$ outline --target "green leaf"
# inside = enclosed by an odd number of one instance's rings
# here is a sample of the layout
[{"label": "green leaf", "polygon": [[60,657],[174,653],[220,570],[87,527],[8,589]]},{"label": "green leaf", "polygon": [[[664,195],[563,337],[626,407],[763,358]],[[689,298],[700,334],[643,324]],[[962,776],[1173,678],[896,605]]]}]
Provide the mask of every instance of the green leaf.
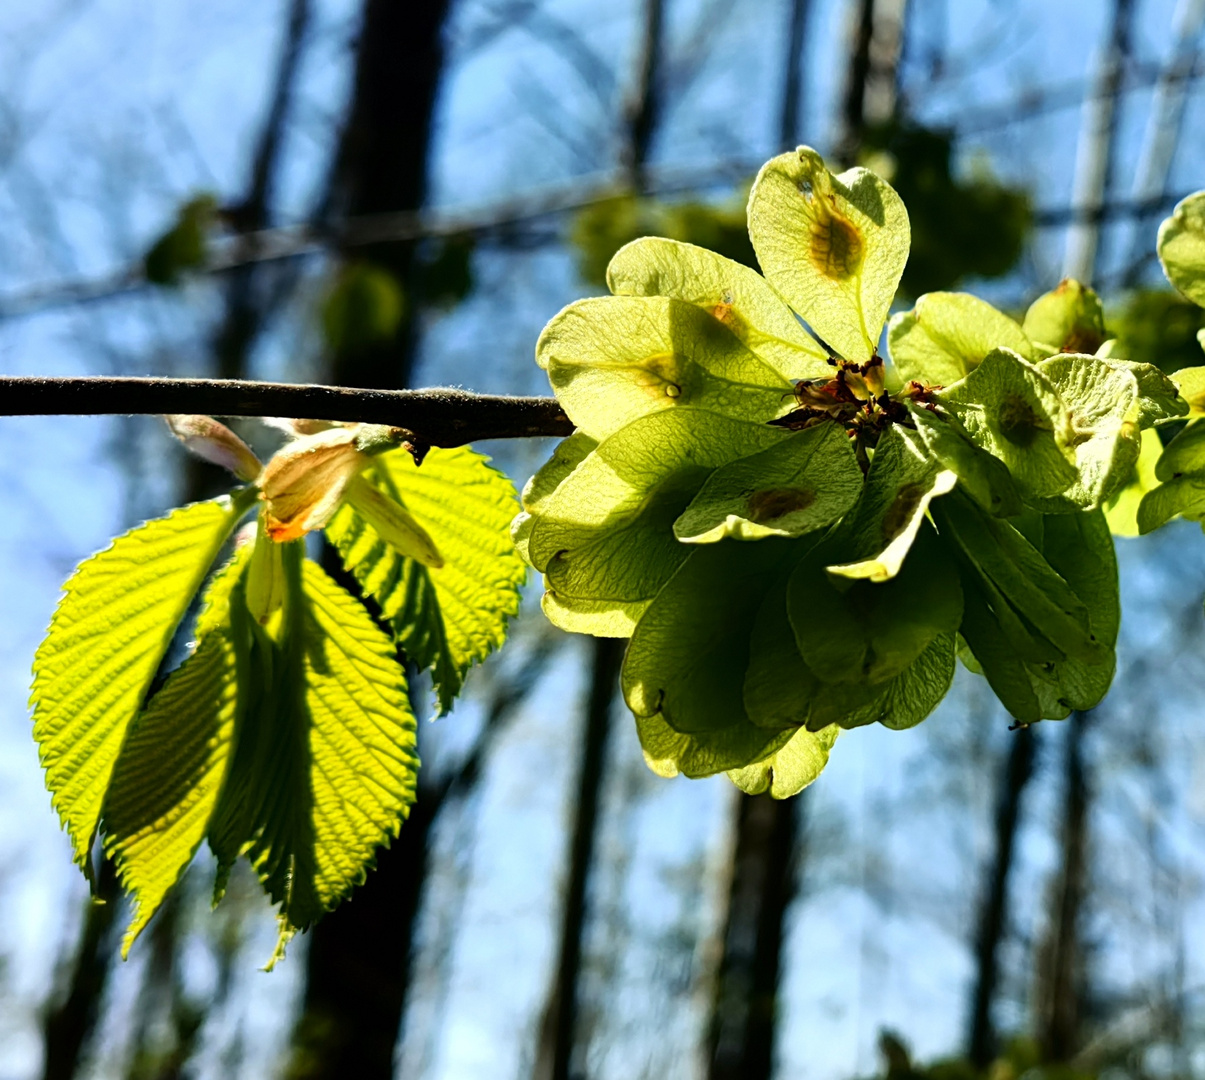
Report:
[{"label": "green leaf", "polygon": [[751,351],[788,380],[832,376],[826,352],[799,323],[781,296],[754,270],[701,247],[659,237],[646,237],[631,242],[616,253],[607,270],[607,283],[613,294],[629,296],[658,296],[674,298],[694,304],[720,320]]},{"label": "green leaf", "polygon": [[487,656],[504,642],[508,618],[517,613],[525,569],[509,537],[509,527],[516,508],[514,488],[509,479],[488,465],[489,458],[464,447],[451,449],[433,448],[418,468],[407,451],[400,449],[375,456],[363,478],[402,506],[425,532],[444,561],[440,568],[425,566],[384,542],[373,526],[349,505],[341,507],[325,530],[365,593],[376,599],[399,644],[415,667],[431,671],[441,713],[449,711],[470,667]]},{"label": "green leaf", "polygon": [[915,726],[928,717],[946,695],[952,682],[955,665],[955,634],[944,633],[937,636],[903,672],[885,684],[884,691],[865,705],[844,716],[841,727],[850,728],[872,723],[879,723],[893,730],[905,730]]},{"label": "green leaf", "polygon": [[228,860],[232,848],[245,851],[274,902],[280,905],[281,939],[275,960],[294,931],[305,928],[346,898],[373,865],[377,847],[396,836],[414,798],[417,761],[415,754],[416,723],[409,707],[405,677],[393,647],[362,606],[312,562],[304,560],[301,544],[290,544],[284,555],[289,585],[279,642],[257,629],[260,678],[269,677],[271,688],[241,726],[237,759],[210,838],[220,859]]},{"label": "green leaf", "polygon": [[1106,647],[1101,656],[1092,662],[1072,657],[1041,666],[1027,665],[1034,685],[1046,689],[1037,696],[1048,699],[1044,714],[1051,719],[1063,719],[1073,710],[1092,709],[1103,699],[1111,684],[1115,669],[1115,647],[1120,623],[1120,603],[1117,567],[1113,541],[1102,511],[1053,515],[1045,517],[1042,553],[1048,563],[1086,606],[1093,636]]},{"label": "green leaf", "polygon": [[1064,279],[1055,289],[1038,298],[1028,309],[1023,325],[1023,330],[1039,352],[1047,357],[1061,352],[1092,354],[1096,352],[1106,339],[1103,311],[1099,298],[1093,290],[1072,279]]},{"label": "green leaf", "polygon": [[790,438],[782,429],[738,420],[701,409],[686,407],[644,416],[607,438],[541,502],[527,531],[528,557],[546,577],[545,612],[561,628],[607,636],[629,636],[640,614],[689,554],[690,548],[676,541],[672,527],[715,468]]},{"label": "green leaf", "polygon": [[[745,675],[742,699],[752,724],[772,730],[792,729],[803,726],[823,728],[834,719],[869,701],[879,689],[866,683],[824,684],[812,671],[800,654],[788,614],[787,591],[790,573],[785,573],[768,588],[751,627],[749,663]],[[823,722],[812,723],[812,711],[825,715]]]},{"label": "green leaf", "polygon": [[1070,411],[1077,476],[1075,481],[1058,496],[1032,500],[1035,506],[1051,514],[1097,508],[1126,484],[1139,455],[1139,385],[1134,375],[1123,367],[1085,355],[1064,354],[1039,363],[1036,368],[1050,380]]},{"label": "green leaf", "polygon": [[1154,488],[1143,497],[1138,507],[1137,522],[1140,534],[1147,534],[1159,528],[1178,515],[1196,521],[1205,520],[1205,474],[1195,473],[1177,477]]},{"label": "green leaf", "polygon": [[1036,694],[1028,670],[990,604],[984,587],[987,583],[976,575],[970,574],[963,577],[964,611],[960,632],[979,669],[1007,711],[1021,724],[1035,723],[1043,718],[1043,711]]},{"label": "green leaf", "polygon": [[814,675],[823,683],[881,684],[903,673],[939,636],[956,632],[963,612],[959,578],[946,546],[927,523],[920,528],[900,570],[889,579],[844,580],[826,572],[824,564],[831,559],[834,541],[822,545],[810,556],[802,560],[792,574],[787,588],[787,611],[799,653]]},{"label": "green leaf", "polygon": [[898,313],[890,319],[888,336],[891,359],[902,379],[918,381],[924,385],[948,385],[958,381],[974,370],[988,353],[998,347],[1008,348],[1027,359],[1038,359],[1029,339],[1017,323],[987,303],[969,294],[938,292],[921,296],[911,311]]},{"label": "green leaf", "polygon": [[321,312],[323,328],[327,344],[334,351],[358,350],[394,336],[406,311],[406,299],[398,280],[388,269],[368,262],[354,261],[340,267],[323,303]]},{"label": "green leaf", "polygon": [[910,238],[907,211],[892,188],[873,173],[856,167],[836,177],[827,170],[820,155],[810,148],[804,146],[766,162],[759,173],[751,193],[748,212],[750,236],[766,278],[817,334],[846,360],[866,361],[874,352],[907,258]]},{"label": "green leaf", "polygon": [[[971,577],[978,577],[978,586],[1014,650],[1024,659],[1047,662],[1069,656],[1089,662],[1099,662],[1109,647],[1093,631],[1088,609],[1069,584],[1051,566],[1034,543],[1009,522],[985,515],[965,497],[955,496],[934,505],[933,515],[938,528],[960,555],[965,569],[963,576],[964,588]],[[964,627],[964,633],[982,663],[983,659]]]},{"label": "green leaf", "polygon": [[1182,200],[1175,208],[1172,215],[1162,223],[1158,236],[1158,251],[1166,276],[1175,288],[1199,306],[1205,307],[1205,192],[1197,192]]},{"label": "green leaf", "polygon": [[834,725],[817,732],[799,728],[787,743],[762,760],[738,770],[730,770],[728,776],[738,788],[750,795],[769,792],[773,798],[782,799],[796,795],[815,780],[824,769],[840,729]]},{"label": "green leaf", "polygon": [[998,459],[976,445],[953,417],[943,412],[932,412],[923,406],[909,410],[919,435],[930,455],[944,467],[955,474],[961,487],[984,509],[997,516],[1006,517],[1020,513],[1023,507],[1013,479],[1006,466]]},{"label": "green leaf", "polygon": [[[948,690],[953,672],[953,635],[941,633],[897,676],[874,686],[867,680],[848,682],[824,682],[816,676],[801,655],[787,611],[786,579],[770,588],[757,615],[751,638],[751,656],[744,683],[744,702],[752,723],[774,730],[804,725],[814,732],[834,723],[846,728],[877,722],[898,729],[918,724],[934,709]],[[821,628],[823,617],[817,614],[816,626]],[[881,588],[864,583],[860,588]]]},{"label": "green leaf", "polygon": [[1155,479],[1163,482],[1158,486],[1148,485],[1149,489],[1138,504],[1136,519],[1138,531],[1144,534],[1155,530],[1177,515],[1193,520],[1201,520],[1205,515],[1205,424],[1194,418],[1165,447],[1154,468]]},{"label": "green leaf", "polygon": [[797,536],[832,525],[853,506],[862,490],[863,478],[847,433],[837,424],[825,423],[795,433],[759,452],[739,459],[714,471],[672,528],[678,539],[687,543],[709,543],[728,537],[749,540],[770,536]]},{"label": "green leaf", "polygon": [[761,602],[785,565],[798,559],[811,541],[770,538],[755,544],[720,543],[698,546],[647,608],[635,629],[623,664],[622,683],[625,699],[637,718],[659,716],[674,730],[687,735],[714,735],[713,760],[725,762],[712,771],[741,767],[765,755],[760,753],[738,760],[754,744],[763,745],[776,734],[753,726],[743,705],[743,684],[750,657],[750,633]]},{"label": "green leaf", "polygon": [[1188,404],[1180,394],[1174,379],[1152,364],[1109,358],[1108,363],[1129,372],[1137,380],[1139,391],[1137,423],[1142,429],[1182,417],[1189,412]]},{"label": "green leaf", "polygon": [[827,566],[828,573],[846,578],[885,582],[898,574],[933,498],[951,491],[956,483],[955,473],[941,468],[929,455],[922,440],[906,429],[897,426],[888,429],[880,438],[861,498],[842,529],[844,551],[853,557],[849,562]]},{"label": "green leaf", "polygon": [[1181,475],[1205,471],[1205,424],[1195,420],[1184,427],[1165,447],[1155,469],[1155,475],[1161,481],[1170,481]]},{"label": "green leaf", "polygon": [[687,734],[675,731],[660,713],[649,716],[636,716],[636,726],[646,764],[657,775],[668,779],[681,775],[691,778],[700,778],[740,768],[766,757],[790,739],[791,731],[775,732],[766,731],[747,723],[736,722],[724,729]]},{"label": "green leaf", "polygon": [[1014,352],[996,348],[962,381],[938,394],[939,402],[953,414],[977,445],[1003,461],[1024,493],[1037,497],[1057,495],[1065,490],[1079,478],[1074,459],[1075,434],[1067,407],[1049,378]]},{"label": "green leaf", "polygon": [[560,442],[549,459],[528,481],[524,488],[520,499],[523,510],[512,522],[511,536],[521,557],[530,564],[529,542],[532,529],[544,502],[596,447],[599,443],[579,430]]},{"label": "green leaf", "polygon": [[1149,428],[1141,432],[1141,450],[1128,483],[1108,500],[1103,509],[1110,529],[1114,535],[1133,537],[1140,535],[1137,516],[1141,501],[1147,492],[1159,485],[1155,470],[1163,450],[1163,445],[1157,431]]},{"label": "green leaf", "polygon": [[[1205,366],[1179,369],[1170,378],[1176,386],[1181,397],[1189,407],[1187,415],[1191,418],[1205,416]],[[1202,331],[1203,339],[1203,347],[1205,347],[1205,331]]]},{"label": "green leaf", "polygon": [[582,300],[564,309],[545,326],[536,348],[537,363],[547,370],[555,394],[574,425],[600,441],[643,415],[687,406],[712,409],[734,418],[763,423],[774,418],[792,393],[792,384],[783,374],[751,352],[723,322],[705,310],[681,299],[641,296],[618,296]]},{"label": "green leaf", "polygon": [[34,733],[53,803],[72,842],[75,861],[91,876],[90,853],[107,788],[130,723],[137,714],[179,624],[224,542],[255,496],[253,488],[232,499],[226,497],[187,506],[137,527],[114,540],[110,547],[82,562],[64,586],[64,594],[35,658],[32,694]]},{"label": "green leaf", "polygon": [[[247,558],[236,558],[217,575],[205,593],[205,608],[194,631],[199,642],[131,726],[115,766],[104,804],[105,851],[115,864],[122,885],[133,897],[132,919],[122,941],[123,957],[193,858],[203,840],[218,799],[232,752],[236,720],[240,707],[240,667],[246,663],[249,644],[231,620],[231,596],[246,567]],[[240,594],[234,601],[237,607],[244,602]]]}]

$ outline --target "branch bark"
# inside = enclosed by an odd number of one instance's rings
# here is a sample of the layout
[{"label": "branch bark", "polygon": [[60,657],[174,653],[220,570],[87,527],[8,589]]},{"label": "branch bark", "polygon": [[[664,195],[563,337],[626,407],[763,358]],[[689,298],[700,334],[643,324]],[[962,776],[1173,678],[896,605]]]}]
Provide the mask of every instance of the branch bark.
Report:
[{"label": "branch bark", "polygon": [[484,439],[550,436],[563,437],[573,432],[573,425],[554,398],[484,395],[456,389],[396,390],[359,389],[315,384],[291,384],[234,380],[139,377],[72,377],[0,376],[0,415],[107,415],[201,413],[218,416],[282,416],[321,420],[383,424],[407,429],[422,445],[453,447]]}]

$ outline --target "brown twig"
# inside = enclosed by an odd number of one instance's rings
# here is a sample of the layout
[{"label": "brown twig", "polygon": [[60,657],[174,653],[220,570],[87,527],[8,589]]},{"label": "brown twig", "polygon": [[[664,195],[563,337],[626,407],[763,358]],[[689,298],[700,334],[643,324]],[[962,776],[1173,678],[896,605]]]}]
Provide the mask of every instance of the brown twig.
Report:
[{"label": "brown twig", "polygon": [[487,439],[569,435],[574,427],[554,398],[483,395],[450,388],[393,391],[316,385],[206,379],[124,377],[68,377],[0,376],[0,415],[107,415],[197,413],[219,416],[270,416],[384,424],[404,428],[429,446],[451,447]]}]

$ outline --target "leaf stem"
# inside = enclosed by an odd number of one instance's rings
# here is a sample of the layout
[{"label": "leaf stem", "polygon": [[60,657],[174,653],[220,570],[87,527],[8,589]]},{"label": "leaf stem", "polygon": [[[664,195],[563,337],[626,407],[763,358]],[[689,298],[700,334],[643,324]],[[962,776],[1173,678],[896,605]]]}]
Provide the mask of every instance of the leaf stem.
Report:
[{"label": "leaf stem", "polygon": [[76,377],[0,376],[0,416],[31,415],[107,415],[197,413],[219,416],[270,416],[383,424],[403,428],[426,446],[453,447],[485,439],[551,436],[564,437],[573,432],[573,425],[554,398],[484,395],[456,389],[396,390],[357,389],[313,384],[290,384],[234,380],[140,377]]}]

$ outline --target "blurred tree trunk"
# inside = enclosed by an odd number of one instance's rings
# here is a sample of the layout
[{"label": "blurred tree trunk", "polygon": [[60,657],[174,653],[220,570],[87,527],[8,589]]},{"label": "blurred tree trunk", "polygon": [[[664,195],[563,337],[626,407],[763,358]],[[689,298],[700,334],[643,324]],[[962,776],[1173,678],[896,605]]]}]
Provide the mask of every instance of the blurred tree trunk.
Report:
[{"label": "blurred tree trunk", "polygon": [[[241,246],[246,255],[254,254],[252,234],[272,223],[273,195],[279,169],[282,142],[296,83],[296,78],[312,14],[310,0],[291,0],[287,25],[269,109],[256,144],[247,191],[238,202],[223,209],[227,221],[242,235]],[[250,262],[233,268],[224,279],[224,316],[212,340],[215,377],[227,379],[247,378],[249,354],[272,310],[288,295],[297,279],[297,264],[287,261],[279,267]],[[228,473],[194,455],[188,455],[185,499],[192,502],[229,488]]]},{"label": "blurred tree trunk", "polygon": [[1044,1062],[1059,1063],[1069,1062],[1083,1043],[1084,1006],[1088,995],[1083,916],[1088,890],[1088,834],[1091,791],[1084,745],[1092,714],[1076,711],[1067,722],[1061,840],[1061,866],[1053,887],[1047,933],[1039,954],[1038,1035]]},{"label": "blurred tree trunk", "polygon": [[[290,1077],[374,1080],[392,1077],[394,1051],[405,1006],[415,922],[427,866],[429,836],[438,808],[421,781],[417,799],[397,840],[377,853],[377,867],[341,908],[323,918],[309,933],[304,999],[294,1030]],[[326,190],[317,211],[318,220],[335,224],[348,217],[419,209],[425,201],[433,111],[443,65],[442,31],[451,0],[365,0],[356,51],[352,97]],[[367,344],[343,348],[334,355],[329,378],[337,384],[383,388],[404,388],[412,370],[415,340],[414,303],[407,303],[392,335]],[[356,257],[389,272],[405,295],[414,296],[416,249],[412,242],[388,242],[359,247]]]},{"label": "blurred tree trunk", "polygon": [[806,38],[811,4],[811,0],[788,0],[788,14],[787,47],[784,66],[784,88],[780,111],[779,146],[782,150],[794,149],[801,138],[800,116],[802,103],[803,83],[802,55]]},{"label": "blurred tree trunk", "polygon": [[1035,727],[1025,727],[1016,732],[1002,772],[995,819],[995,846],[980,899],[975,946],[975,978],[970,1014],[968,1057],[977,1068],[985,1069],[994,1058],[997,1050],[997,1037],[992,1015],[999,975],[998,950],[1008,930],[1007,908],[1008,886],[1014,860],[1023,794],[1033,774],[1037,745],[1037,733]]},{"label": "blurred tree trunk", "polygon": [[620,164],[636,191],[643,187],[644,173],[663,105],[659,72],[663,41],[665,0],[644,0],[634,75],[623,106],[624,137]]},{"label": "blurred tree trunk", "polygon": [[564,891],[556,968],[547,996],[541,1020],[535,1066],[532,1073],[534,1080],[565,1080],[586,1075],[574,1056],[583,938],[588,915],[587,886],[593,858],[612,707],[625,643],[615,638],[597,638],[591,644],[592,661],[569,857],[569,872]]},{"label": "blurred tree trunk", "polygon": [[89,900],[65,996],[61,1002],[47,1010],[43,1025],[43,1080],[69,1080],[76,1074],[84,1047],[90,1039],[98,1017],[100,1003],[110,972],[116,943],[114,925],[121,903],[121,894],[114,865],[106,859],[98,871],[94,897]]},{"label": "blurred tree trunk", "polygon": [[1095,281],[1101,265],[1101,237],[1103,208],[1115,183],[1119,103],[1126,70],[1131,60],[1135,0],[1113,0],[1108,40],[1101,56],[1090,95],[1085,107],[1076,159],[1072,201],[1076,213],[1067,235],[1063,277],[1088,282]]},{"label": "blurred tree trunk", "polygon": [[778,801],[767,795],[737,795],[736,838],[722,954],[715,988],[709,1038],[709,1080],[767,1080],[772,1074],[777,1005],[785,915],[796,896],[803,855],[799,842],[801,819],[806,807],[806,793],[793,799]]},{"label": "blurred tree trunk", "polygon": [[896,117],[899,106],[898,79],[904,41],[908,6],[907,0],[851,0],[849,61],[841,101],[833,157],[844,165],[856,164],[867,127],[884,123]]},{"label": "blurred tree trunk", "polygon": [[1143,271],[1151,259],[1150,243],[1157,221],[1166,209],[1156,205],[1169,194],[1172,168],[1181,137],[1191,81],[1197,62],[1197,46],[1205,21],[1205,0],[1178,0],[1173,18],[1173,44],[1168,59],[1159,72],[1132,190],[1132,200],[1139,204],[1152,204],[1152,208],[1143,210],[1133,221],[1130,247],[1123,282],[1124,287],[1133,288],[1140,284]]},{"label": "blurred tree trunk", "polygon": [[[535,1080],[562,1080],[585,1075],[575,1057],[583,940],[588,918],[587,889],[594,852],[612,705],[618,683],[625,643],[620,639],[598,638],[591,643],[591,671],[571,835],[568,872],[562,904],[556,966],[544,1000],[532,1075]],[[664,49],[664,0],[644,0],[633,77],[621,111],[624,137],[619,163],[634,191],[643,186],[647,158],[663,108],[659,71]]]},{"label": "blurred tree trunk", "polygon": [[[798,840],[805,795],[781,802],[766,796],[739,796],[736,801],[735,839],[730,893],[708,1035],[709,1074],[712,1080],[760,1080],[771,1076],[785,916],[796,895],[801,862]],[[852,0],[853,39],[840,114],[837,156],[844,161],[856,161],[868,120],[890,117],[896,106],[895,91],[907,0]],[[802,53],[806,11],[798,5],[792,11],[792,31],[801,39],[788,42],[788,69],[781,112],[784,139],[800,88],[791,76]]]},{"label": "blurred tree trunk", "polygon": [[[98,875],[95,900],[89,902],[68,992],[61,1005],[48,1011],[44,1024],[44,1080],[65,1080],[77,1073],[83,1048],[92,1035],[118,943],[112,927],[121,904],[120,888],[113,865],[105,860]],[[232,225],[244,234],[264,227],[270,221],[270,202],[279,165],[281,143],[310,16],[310,0],[292,0],[268,112],[258,138],[246,193],[227,213]],[[222,378],[245,378],[247,354],[263,323],[267,307],[261,286],[266,268],[253,263],[233,270],[225,281],[225,314],[214,339],[215,373]],[[162,972],[172,973],[179,898],[174,892],[151,929],[151,946],[156,958],[148,970],[147,979],[153,983]],[[183,494],[186,501],[194,501],[230,486],[225,472],[190,455],[187,460]],[[190,1048],[198,1026],[185,1010],[172,1012],[181,1044]]]}]

